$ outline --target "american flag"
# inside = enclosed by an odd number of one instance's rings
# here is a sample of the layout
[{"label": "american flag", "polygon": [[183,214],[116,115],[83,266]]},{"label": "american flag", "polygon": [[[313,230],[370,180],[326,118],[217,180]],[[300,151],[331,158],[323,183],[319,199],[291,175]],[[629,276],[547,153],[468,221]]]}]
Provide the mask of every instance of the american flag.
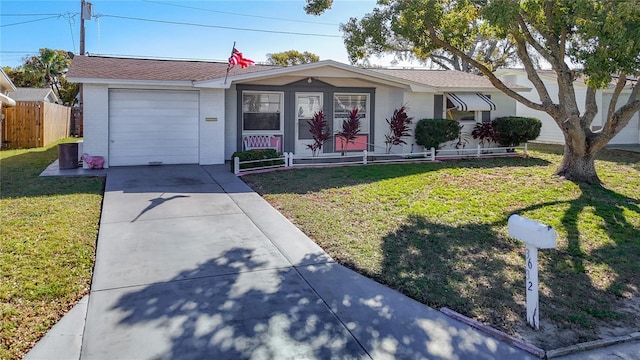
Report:
[{"label": "american flag", "polygon": [[244,67],[255,65],[254,61],[243,57],[242,53],[239,51],[234,47],[232,52],[232,56],[228,59],[229,66],[228,67],[228,71],[236,65],[240,65],[241,68],[246,68]]}]

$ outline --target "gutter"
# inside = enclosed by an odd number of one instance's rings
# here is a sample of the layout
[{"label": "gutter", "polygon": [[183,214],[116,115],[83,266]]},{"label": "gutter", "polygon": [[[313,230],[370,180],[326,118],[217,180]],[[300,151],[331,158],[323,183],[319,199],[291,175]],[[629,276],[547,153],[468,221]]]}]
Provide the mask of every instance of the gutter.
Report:
[{"label": "gutter", "polygon": [[1,93],[0,94],[0,102],[1,102],[3,106],[12,107],[16,105],[16,101]]}]

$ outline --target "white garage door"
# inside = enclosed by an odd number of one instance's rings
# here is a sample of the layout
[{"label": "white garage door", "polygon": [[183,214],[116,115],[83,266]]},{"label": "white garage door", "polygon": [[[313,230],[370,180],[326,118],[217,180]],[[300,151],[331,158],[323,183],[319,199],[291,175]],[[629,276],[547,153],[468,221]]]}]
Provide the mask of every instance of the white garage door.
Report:
[{"label": "white garage door", "polygon": [[198,163],[199,151],[198,129],[199,107],[198,91],[135,90],[111,89],[109,93],[109,166],[145,165],[152,164],[181,164]]}]

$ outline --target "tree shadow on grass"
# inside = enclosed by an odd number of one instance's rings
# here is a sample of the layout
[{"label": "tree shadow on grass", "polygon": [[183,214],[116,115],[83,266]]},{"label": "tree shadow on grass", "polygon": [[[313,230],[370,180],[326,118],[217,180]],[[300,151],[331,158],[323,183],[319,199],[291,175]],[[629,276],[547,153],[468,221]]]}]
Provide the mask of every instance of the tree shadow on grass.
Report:
[{"label": "tree shadow on grass", "polygon": [[[598,336],[598,326],[605,322],[607,328],[636,328],[640,320],[640,313],[625,305],[626,300],[640,297],[640,227],[631,223],[627,217],[633,213],[640,215],[640,200],[627,197],[603,187],[592,185],[580,184],[581,194],[578,199],[539,204],[521,209],[516,212],[525,213],[539,211],[547,207],[562,205],[569,205],[560,220],[566,234],[566,242],[558,242],[558,249],[549,251],[542,263],[545,271],[541,271],[541,281],[547,283],[554,309],[550,314],[552,318],[568,327],[583,329],[586,334],[584,338],[590,340],[589,335]],[[592,238],[585,244],[583,233],[588,226]],[[584,216],[593,213],[589,219]]]},{"label": "tree shadow on grass", "polygon": [[[610,162],[627,165],[639,170],[640,170],[640,153],[634,151],[630,151],[612,148],[606,148],[599,151],[596,155],[596,160]],[[544,144],[530,144],[528,149],[535,151],[548,154],[558,155],[562,156],[564,151],[564,145]]]},{"label": "tree shadow on grass", "polygon": [[[524,265],[510,262],[502,254],[519,251],[520,245],[513,241],[499,236],[489,224],[476,224],[453,226],[431,222],[421,216],[410,216],[398,230],[383,237],[382,242],[383,259],[382,268],[379,274],[371,274],[374,278],[395,288],[421,302],[437,308],[445,306],[481,321],[500,325],[504,329],[512,329],[513,321],[519,319],[523,310],[522,304],[517,302],[516,293],[524,292]],[[483,239],[482,243],[476,242],[475,239]]]},{"label": "tree shadow on grass", "polygon": [[[552,337],[546,332],[536,332],[526,326],[524,251],[524,244],[504,236],[498,230],[506,225],[506,220],[489,224],[470,224],[455,226],[437,223],[420,216],[409,216],[400,228],[382,238],[383,263],[379,272],[373,273],[352,263],[348,265],[377,280],[390,286],[423,303],[437,308],[445,306],[463,314],[512,334],[518,334],[546,349],[552,349],[598,338],[600,327],[611,329],[633,328],[640,320],[640,313],[619,308],[621,296],[638,296],[640,265],[640,229],[626,221],[625,211],[640,212],[638,200],[622,196],[609,190],[584,185],[582,197],[569,201],[569,207],[561,220],[568,233],[568,245],[557,250],[545,250],[540,253],[540,284],[541,327],[562,336]],[[613,241],[588,249],[580,241],[580,226],[577,218],[586,207],[593,207],[594,214],[603,220],[603,229]],[[604,267],[613,279],[609,285],[594,283],[595,274],[589,273]],[[561,203],[556,202],[551,204],[542,204],[515,211],[521,213]],[[615,205],[607,204],[607,199],[614,199]]]}]

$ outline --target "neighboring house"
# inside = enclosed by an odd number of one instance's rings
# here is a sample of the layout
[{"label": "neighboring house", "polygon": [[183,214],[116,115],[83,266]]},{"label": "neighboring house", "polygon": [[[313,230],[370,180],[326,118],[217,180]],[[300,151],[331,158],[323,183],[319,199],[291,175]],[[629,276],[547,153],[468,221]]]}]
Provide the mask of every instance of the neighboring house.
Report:
[{"label": "neighboring house", "polygon": [[17,87],[15,91],[9,95],[13,100],[18,101],[39,101],[51,103],[58,103],[60,102],[59,98],[51,88],[33,88]]},{"label": "neighboring house", "polygon": [[[67,75],[69,81],[83,83],[84,95],[84,152],[105,157],[106,166],[197,163],[202,164],[221,164],[237,150],[272,148],[297,154],[312,154],[306,145],[312,142],[307,123],[315,111],[323,110],[332,133],[336,132],[348,111],[357,107],[363,116],[361,134],[346,150],[384,152],[384,136],[388,129],[386,121],[402,105],[408,105],[408,114],[415,119],[449,117],[467,125],[515,114],[516,102],[493,87],[487,79],[471,74],[448,71],[364,69],[328,60],[288,67],[257,65],[243,69],[233,68],[226,79],[227,63],[75,56]],[[324,153],[342,152],[342,147],[335,137],[322,148]],[[394,147],[394,152],[422,151],[410,137],[404,147]],[[527,87],[515,86],[516,91],[530,91]]]},{"label": "neighboring house", "polygon": [[[561,130],[554,120],[546,113],[532,109],[518,102],[516,112],[517,116],[535,117],[542,121],[541,133],[537,140],[541,142],[564,144],[564,136]],[[592,130],[600,130],[606,121],[607,111],[611,100],[614,84],[607,88],[596,91],[596,102],[598,111],[591,125]],[[636,113],[625,128],[610,141],[611,145],[630,144],[640,144],[640,114]],[[526,72],[522,69],[502,69],[496,71],[496,75],[508,83],[533,88],[532,83],[528,80]],[[558,87],[555,72],[551,70],[539,71],[540,77],[554,101],[558,101]],[[580,111],[584,112],[587,87],[583,80],[579,79],[574,82],[577,101]],[[633,86],[638,80],[629,81],[619,97],[617,107],[623,105],[629,98]],[[534,102],[540,102],[539,94],[534,90],[523,95]]]},{"label": "neighboring house", "polygon": [[6,73],[0,68],[0,105],[3,107],[12,106],[16,105],[15,101],[8,96],[9,93],[16,91],[16,87]]}]

